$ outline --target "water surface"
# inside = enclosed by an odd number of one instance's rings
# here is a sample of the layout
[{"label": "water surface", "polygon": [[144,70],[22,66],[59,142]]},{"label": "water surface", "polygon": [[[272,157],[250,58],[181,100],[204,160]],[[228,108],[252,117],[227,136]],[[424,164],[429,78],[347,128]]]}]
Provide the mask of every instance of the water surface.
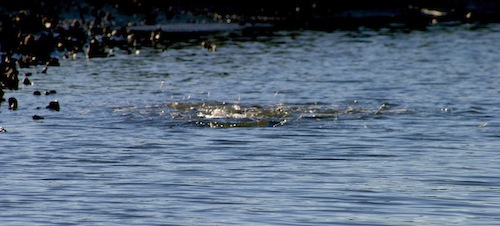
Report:
[{"label": "water surface", "polygon": [[[89,59],[79,55],[76,59],[61,59],[61,67],[50,67],[47,74],[40,74],[41,68],[22,69],[35,74],[30,79],[34,84],[6,94],[19,99],[19,109],[11,112],[4,103],[0,109],[0,125],[9,132],[0,134],[0,222],[5,225],[495,225],[500,219],[500,157],[499,84],[500,58],[500,26],[489,25],[475,29],[465,25],[450,27],[434,26],[425,31],[360,30],[356,31],[280,31],[269,35],[245,37],[210,36],[206,39],[217,44],[217,52],[210,52],[200,47],[198,40],[175,44],[165,49],[142,48],[137,54],[128,55],[117,49],[114,57]],[[44,107],[52,100],[59,100],[61,111],[50,111]],[[56,89],[58,94],[34,96],[32,91]],[[43,116],[45,120],[31,120],[34,114]]]}]

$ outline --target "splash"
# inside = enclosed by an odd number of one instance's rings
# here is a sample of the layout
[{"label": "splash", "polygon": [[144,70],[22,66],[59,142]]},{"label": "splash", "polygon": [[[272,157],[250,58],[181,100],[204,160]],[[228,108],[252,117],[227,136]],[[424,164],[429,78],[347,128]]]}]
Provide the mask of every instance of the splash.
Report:
[{"label": "splash", "polygon": [[281,126],[287,123],[287,119],[294,113],[289,109],[282,105],[278,105],[273,107],[265,107],[257,105],[246,106],[242,106],[239,104],[230,104],[225,102],[197,103],[185,103],[175,102],[167,104],[168,107],[172,109],[171,114],[172,118],[188,120],[188,122],[193,123],[199,126],[208,126],[214,128],[241,127],[272,127]]},{"label": "splash", "polygon": [[323,103],[277,104],[264,105],[220,102],[194,102],[184,101],[182,102],[173,102],[155,105],[142,108],[134,106],[115,108],[114,112],[126,116],[127,120],[138,121],[142,124],[147,125],[152,125],[165,124],[170,127],[193,125],[199,127],[222,128],[247,127],[278,127],[290,125],[296,125],[300,126],[317,124],[321,121],[360,120],[385,118],[390,115],[411,113],[412,111],[405,108],[397,108],[397,105],[387,104],[376,105],[372,107],[363,107],[356,103],[345,107],[335,106]]},{"label": "splash", "polygon": [[305,120],[338,120],[339,118],[348,119],[362,119],[368,117],[376,117],[385,114],[397,114],[410,112],[408,109],[398,109],[389,104],[383,104],[375,108],[354,107],[350,106],[345,108],[336,108],[322,104],[312,103],[290,105],[280,104],[267,106],[261,105],[246,105],[222,102],[201,102],[197,103],[187,102],[174,102],[163,105],[168,108],[171,118],[175,120],[183,120],[195,125],[202,127],[220,128],[243,127],[275,127],[284,126],[293,123],[298,123]]}]

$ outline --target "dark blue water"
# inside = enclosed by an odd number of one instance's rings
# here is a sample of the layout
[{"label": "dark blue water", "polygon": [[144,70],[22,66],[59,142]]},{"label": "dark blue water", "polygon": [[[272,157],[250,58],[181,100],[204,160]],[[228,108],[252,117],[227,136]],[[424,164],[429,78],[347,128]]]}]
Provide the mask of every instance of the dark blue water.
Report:
[{"label": "dark blue water", "polygon": [[[265,36],[245,37],[208,36],[208,40],[217,44],[216,53],[201,49],[197,40],[169,46],[166,50],[145,48],[129,56],[116,48],[114,58],[87,59],[80,54],[74,59],[61,59],[61,67],[50,67],[47,74],[40,74],[41,67],[21,70],[34,73],[30,79],[34,84],[6,94],[6,99],[14,95],[19,101],[19,110],[11,111],[4,103],[0,109],[0,125],[9,131],[0,135],[0,224],[5,225],[496,225],[500,220],[500,110],[500,25],[490,25],[474,29],[469,25],[449,27],[435,26],[425,31],[366,30],[325,32],[319,31],[284,31]],[[57,99],[62,107],[59,112],[45,109],[49,102]],[[32,91],[56,89],[57,94],[34,96]],[[43,116],[45,120],[32,120],[33,115]]]}]

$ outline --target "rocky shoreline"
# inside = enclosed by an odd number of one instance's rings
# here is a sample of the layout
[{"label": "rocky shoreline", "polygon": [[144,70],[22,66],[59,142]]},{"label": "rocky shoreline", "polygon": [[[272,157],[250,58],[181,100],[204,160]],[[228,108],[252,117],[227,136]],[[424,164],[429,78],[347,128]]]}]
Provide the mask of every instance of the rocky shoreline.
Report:
[{"label": "rocky shoreline", "polygon": [[[181,38],[186,34],[195,35],[231,30],[256,32],[280,29],[356,29],[361,26],[370,27],[384,27],[414,29],[423,29],[427,26],[437,23],[495,23],[500,21],[500,3],[492,0],[450,0],[437,2],[429,1],[406,1],[386,0],[374,1],[362,0],[340,1],[312,0],[298,0],[287,2],[257,0],[243,3],[225,0],[210,1],[210,5],[201,0],[178,1],[118,0],[101,1],[95,0],[77,0],[68,2],[60,0],[35,1],[31,0],[0,2],[0,105],[4,102],[8,102],[8,109],[16,110],[18,102],[15,97],[4,98],[5,92],[19,89],[19,84],[30,85],[30,73],[25,73],[24,79],[20,80],[20,69],[42,65],[43,69],[38,73],[47,73],[47,68],[59,66],[59,57],[70,58],[82,52],[88,58],[109,56],[109,49],[118,48],[129,54],[141,46],[154,46],[160,43]],[[60,109],[58,104],[51,103],[46,107],[55,111]],[[32,117],[40,120],[44,117]]]}]

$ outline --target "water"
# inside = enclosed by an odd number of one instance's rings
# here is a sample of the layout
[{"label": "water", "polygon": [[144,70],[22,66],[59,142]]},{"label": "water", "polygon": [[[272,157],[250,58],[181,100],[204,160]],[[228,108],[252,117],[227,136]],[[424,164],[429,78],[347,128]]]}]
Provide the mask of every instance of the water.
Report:
[{"label": "water", "polygon": [[[217,44],[217,52],[209,52],[200,48],[198,40],[172,45],[167,50],[144,48],[137,54],[127,55],[116,49],[114,57],[87,60],[82,55],[74,59],[61,59],[61,67],[50,67],[47,74],[40,74],[41,67],[22,70],[35,73],[30,79],[34,84],[6,94],[19,100],[18,111],[7,110],[7,104],[2,104],[0,123],[9,132],[1,133],[0,160],[0,224],[5,225],[496,225],[500,219],[500,143],[499,98],[500,26],[495,24],[471,30],[469,25],[449,27],[434,26],[425,31],[360,30],[356,31],[282,31],[269,35],[245,37],[208,36],[208,40]],[[61,112],[44,109],[53,100],[59,100]],[[32,91],[56,89],[57,94],[34,96]],[[33,115],[43,116],[45,120],[32,120]]]}]

